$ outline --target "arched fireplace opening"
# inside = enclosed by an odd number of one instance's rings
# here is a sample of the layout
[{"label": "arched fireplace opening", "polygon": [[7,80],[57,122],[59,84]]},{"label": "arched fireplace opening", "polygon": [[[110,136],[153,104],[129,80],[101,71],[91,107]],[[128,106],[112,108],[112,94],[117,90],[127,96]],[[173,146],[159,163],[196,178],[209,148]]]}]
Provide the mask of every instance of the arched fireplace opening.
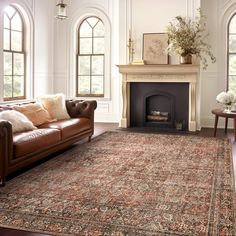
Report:
[{"label": "arched fireplace opening", "polygon": [[143,126],[149,126],[173,128],[174,127],[175,115],[175,96],[169,93],[158,91],[150,93],[144,95],[144,110],[143,112],[144,116],[143,123],[144,121]]}]

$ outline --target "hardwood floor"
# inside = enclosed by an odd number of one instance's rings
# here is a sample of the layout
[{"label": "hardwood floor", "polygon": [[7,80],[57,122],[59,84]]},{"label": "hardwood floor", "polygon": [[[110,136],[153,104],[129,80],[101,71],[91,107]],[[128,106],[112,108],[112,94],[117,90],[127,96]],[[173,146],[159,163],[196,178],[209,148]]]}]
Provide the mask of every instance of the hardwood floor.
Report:
[{"label": "hardwood floor", "polygon": [[[233,130],[228,130],[227,134],[224,133],[224,129],[218,129],[217,132],[217,137],[228,137],[232,144],[232,151],[234,167],[234,176],[236,176],[236,143],[234,139],[234,134]],[[46,234],[42,234],[18,230],[2,228],[0,226],[0,236],[49,236]],[[122,130],[119,128],[117,123],[95,123],[95,127],[94,136],[95,137],[109,130]],[[199,132],[195,133],[195,135],[197,135],[205,137],[212,137],[214,132],[213,129],[209,128],[204,128]],[[149,131],[152,132],[152,130]]]}]

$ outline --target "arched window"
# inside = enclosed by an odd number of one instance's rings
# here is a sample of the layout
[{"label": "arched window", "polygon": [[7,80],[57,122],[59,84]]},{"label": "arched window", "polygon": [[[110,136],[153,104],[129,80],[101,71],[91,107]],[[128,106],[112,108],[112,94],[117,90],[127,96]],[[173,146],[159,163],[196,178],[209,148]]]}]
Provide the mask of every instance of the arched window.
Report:
[{"label": "arched window", "polygon": [[83,20],[78,29],[78,44],[77,67],[77,74],[76,83],[77,87],[76,96],[91,96],[104,97],[104,86],[105,64],[105,29],[102,20],[97,17],[92,16],[87,18]]},{"label": "arched window", "polygon": [[235,92],[236,94],[236,14],[234,14],[231,18],[228,25],[228,68],[227,72],[228,76],[228,90],[231,90]]},{"label": "arched window", "polygon": [[25,60],[25,53],[24,48],[25,50],[24,31],[24,24],[23,19],[19,11],[15,7],[11,6],[7,6],[4,10],[4,31],[3,33],[4,37],[3,41],[4,61],[4,100],[8,100],[21,99],[25,98],[25,67],[26,69]]}]

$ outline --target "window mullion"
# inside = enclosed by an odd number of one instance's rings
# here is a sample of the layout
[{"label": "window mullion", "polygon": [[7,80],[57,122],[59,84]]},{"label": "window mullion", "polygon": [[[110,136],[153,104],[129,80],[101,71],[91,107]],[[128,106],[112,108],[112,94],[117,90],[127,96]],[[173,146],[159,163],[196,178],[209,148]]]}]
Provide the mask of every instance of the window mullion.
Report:
[{"label": "window mullion", "polygon": [[14,97],[14,53],[12,53],[12,77],[11,75],[12,79],[12,97]]},{"label": "window mullion", "polygon": [[92,94],[92,54],[90,57],[90,94]]},{"label": "window mullion", "polygon": [[10,42],[12,42],[11,38],[12,40],[12,35],[11,22],[11,18],[9,21],[9,35],[10,33],[9,42],[10,40],[9,44],[9,48],[10,52],[12,49],[12,43]]},{"label": "window mullion", "polygon": [[[92,61],[92,57],[91,58],[91,70],[90,75],[91,73],[90,82],[90,94],[92,94],[92,69],[93,65]],[[92,27],[92,56],[94,55],[94,30]]]}]

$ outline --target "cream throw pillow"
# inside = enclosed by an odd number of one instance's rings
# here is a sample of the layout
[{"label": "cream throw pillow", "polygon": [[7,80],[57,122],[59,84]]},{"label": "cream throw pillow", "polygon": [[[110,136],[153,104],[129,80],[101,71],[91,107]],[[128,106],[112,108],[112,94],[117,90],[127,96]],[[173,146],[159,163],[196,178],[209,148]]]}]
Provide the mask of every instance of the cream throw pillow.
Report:
[{"label": "cream throw pillow", "polygon": [[47,95],[38,97],[37,100],[42,103],[43,107],[49,112],[50,116],[54,119],[60,120],[65,119],[69,119],[70,117],[67,112],[67,110],[65,104],[65,99],[63,94],[57,94],[53,95]]},{"label": "cream throw pillow", "polygon": [[29,104],[17,106],[14,106],[14,109],[22,113],[36,126],[43,125],[41,124],[52,122],[52,121],[56,121],[56,119],[52,119],[48,111],[45,109],[43,107],[40,103],[31,103]]},{"label": "cream throw pillow", "polygon": [[23,114],[17,111],[13,110],[8,110],[0,112],[0,119],[6,120],[9,121],[12,125],[12,129],[13,133],[21,132],[25,131],[29,131],[32,130],[37,129],[29,119]]}]

